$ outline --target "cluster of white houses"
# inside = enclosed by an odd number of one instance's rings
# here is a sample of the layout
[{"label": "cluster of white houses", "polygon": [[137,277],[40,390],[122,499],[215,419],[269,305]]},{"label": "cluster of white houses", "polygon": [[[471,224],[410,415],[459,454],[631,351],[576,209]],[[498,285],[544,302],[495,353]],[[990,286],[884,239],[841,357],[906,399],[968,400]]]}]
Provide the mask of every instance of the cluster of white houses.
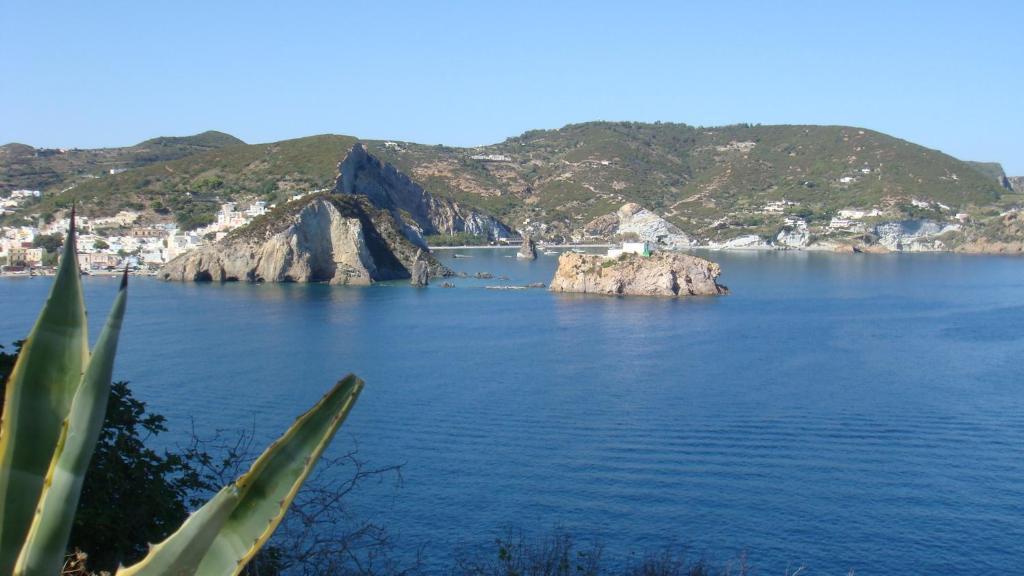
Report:
[{"label": "cluster of white houses", "polygon": [[[77,217],[79,264],[84,271],[110,270],[127,266],[134,269],[156,268],[181,254],[197,248],[207,242],[219,240],[232,230],[249,223],[253,219],[268,212],[266,202],[254,201],[243,211],[233,202],[222,204],[214,222],[207,226],[191,231],[183,231],[173,224],[139,225],[140,212],[123,211],[114,216],[101,218]],[[0,264],[9,269],[35,268],[47,264],[49,255],[37,240],[41,236],[65,234],[70,223],[68,217],[38,226],[22,226],[0,227]]]},{"label": "cluster of white houses", "polygon": [[0,198],[0,215],[17,212],[27,200],[38,199],[41,197],[41,192],[37,190],[14,190],[5,198]]}]

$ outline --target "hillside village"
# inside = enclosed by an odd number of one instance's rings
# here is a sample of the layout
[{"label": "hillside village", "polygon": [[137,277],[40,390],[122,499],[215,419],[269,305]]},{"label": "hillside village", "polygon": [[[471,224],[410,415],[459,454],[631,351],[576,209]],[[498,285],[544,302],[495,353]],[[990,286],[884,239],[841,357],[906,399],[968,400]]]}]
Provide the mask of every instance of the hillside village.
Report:
[{"label": "hillside village", "polygon": [[[145,223],[141,212],[124,210],[111,217],[77,216],[79,264],[84,273],[98,273],[121,270],[126,267],[134,272],[153,272],[177,256],[223,238],[232,230],[245,226],[274,207],[262,201],[253,201],[244,206],[231,202],[222,203],[214,223],[192,230],[182,230],[174,223]],[[51,222],[38,225],[0,226],[0,265],[7,274],[26,274],[35,271],[43,272],[56,264],[57,248],[70,224],[70,217],[62,217]],[[41,198],[37,190],[33,193],[12,195],[16,199]],[[7,202],[5,208],[16,212],[24,204]],[[306,194],[291,196],[291,200],[299,199]]]}]

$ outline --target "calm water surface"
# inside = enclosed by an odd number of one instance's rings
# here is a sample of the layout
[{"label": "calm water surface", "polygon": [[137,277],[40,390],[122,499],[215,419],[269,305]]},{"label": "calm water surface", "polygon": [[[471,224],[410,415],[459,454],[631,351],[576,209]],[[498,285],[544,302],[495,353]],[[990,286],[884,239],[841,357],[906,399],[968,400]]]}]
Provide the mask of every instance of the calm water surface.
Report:
[{"label": "calm water surface", "polygon": [[[404,463],[404,486],[370,485],[353,497],[353,504],[397,533],[407,554],[426,541],[429,567],[446,566],[453,550],[488,543],[508,525],[541,534],[557,526],[604,543],[610,556],[680,544],[710,559],[729,559],[744,550],[759,574],[778,574],[803,564],[814,574],[920,574],[958,571],[1022,573],[1024,561],[1024,259],[935,255],[847,256],[799,253],[715,253],[732,296],[681,301],[556,295],[540,290],[501,292],[483,289],[503,281],[454,280],[456,289],[413,289],[401,283],[368,287],[164,284],[150,279],[134,279],[116,375],[133,383],[136,395],[170,418],[170,442],[183,441],[193,418],[199,431],[255,426],[262,440],[274,437],[342,375],[352,370],[367,380],[367,389],[332,449],[342,452],[358,441],[360,456],[374,464]],[[47,293],[49,279],[2,279],[0,283],[0,344],[25,337]],[[466,260],[439,253],[455,269],[507,274],[513,283],[550,280],[556,258],[518,263],[507,250],[464,250]],[[116,280],[92,278],[84,282],[95,333],[116,290]]]}]

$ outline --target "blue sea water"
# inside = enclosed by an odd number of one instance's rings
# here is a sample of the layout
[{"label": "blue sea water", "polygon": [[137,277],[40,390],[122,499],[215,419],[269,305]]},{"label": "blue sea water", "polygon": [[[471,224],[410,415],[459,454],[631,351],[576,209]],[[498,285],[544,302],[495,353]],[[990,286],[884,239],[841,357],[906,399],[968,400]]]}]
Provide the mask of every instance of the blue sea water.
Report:
[{"label": "blue sea water", "polygon": [[[509,281],[454,279],[455,288],[414,289],[401,282],[354,289],[319,285],[170,284],[134,278],[115,377],[131,381],[136,395],[169,419],[169,442],[185,440],[193,422],[198,431],[254,427],[261,440],[271,440],[342,375],[352,370],[366,380],[367,388],[331,450],[341,452],[358,443],[360,457],[376,465],[403,463],[403,486],[371,485],[352,494],[352,505],[399,535],[399,552],[410,555],[424,543],[428,569],[447,567],[454,551],[490,543],[509,526],[542,535],[557,526],[586,540],[602,541],[609,557],[683,544],[695,555],[723,561],[744,552],[759,574],[781,574],[802,565],[812,574],[838,574],[1023,573],[1024,561],[1024,259],[931,255],[856,256],[791,252],[715,253],[731,296],[680,300],[561,295],[541,290],[493,291],[485,285],[550,281],[556,257],[518,262],[509,250],[439,251],[453,269],[509,275]],[[49,279],[2,279],[0,283],[0,344],[24,338],[47,294]],[[85,279],[93,331],[97,332],[116,289],[115,279]]]}]

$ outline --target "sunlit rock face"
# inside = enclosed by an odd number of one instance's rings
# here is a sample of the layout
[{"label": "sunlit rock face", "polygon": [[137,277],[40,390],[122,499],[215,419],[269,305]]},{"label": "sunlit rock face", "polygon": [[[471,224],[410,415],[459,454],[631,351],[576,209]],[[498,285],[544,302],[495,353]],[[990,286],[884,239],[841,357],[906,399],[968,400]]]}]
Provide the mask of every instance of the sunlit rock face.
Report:
[{"label": "sunlit rock face", "polygon": [[393,166],[382,162],[368,152],[363,145],[357,143],[339,165],[339,173],[334,190],[338,194],[365,196],[376,206],[390,211],[404,224],[403,233],[414,243],[424,245],[422,235],[467,233],[492,239],[514,236],[507,226],[493,217],[463,206],[451,199],[435,197]]},{"label": "sunlit rock face", "polygon": [[558,268],[550,285],[550,290],[556,292],[592,293],[596,294],[681,297],[700,295],[719,295],[728,293],[728,289],[716,282],[721,270],[718,264],[705,259],[680,253],[660,252],[648,257],[634,254],[624,254],[615,260],[603,256],[568,252],[560,255]]},{"label": "sunlit rock face", "polygon": [[[182,255],[168,263],[159,273],[162,279],[176,281],[319,282],[362,285],[382,280],[409,278],[419,251],[399,230],[400,226],[388,212],[374,208],[367,199],[321,195],[293,202],[248,226],[238,229],[219,242]],[[435,274],[444,275],[447,271],[429,254],[422,257]]]}]

